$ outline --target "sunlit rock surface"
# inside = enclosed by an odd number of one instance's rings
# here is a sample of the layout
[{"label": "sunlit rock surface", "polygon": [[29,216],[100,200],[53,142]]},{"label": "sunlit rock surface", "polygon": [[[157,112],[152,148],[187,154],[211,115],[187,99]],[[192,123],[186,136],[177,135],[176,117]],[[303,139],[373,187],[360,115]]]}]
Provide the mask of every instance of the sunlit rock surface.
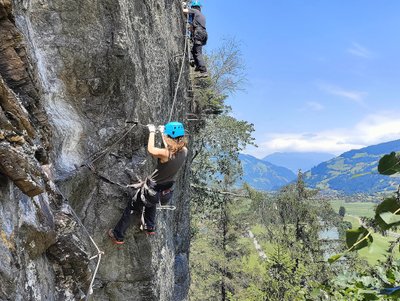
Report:
[{"label": "sunlit rock surface", "polygon": [[[91,259],[97,252],[70,206],[74,209],[87,230],[104,253],[93,289],[92,300],[186,300],[189,283],[188,263],[189,231],[188,189],[187,177],[189,166],[185,166],[179,176],[173,201],[177,211],[163,211],[158,213],[158,236],[148,238],[134,226],[128,233],[125,245],[117,247],[111,244],[105,232],[115,225],[132,194],[129,190],[99,180],[83,164],[92,163],[98,173],[122,184],[130,183],[149,174],[156,164],[146,155],[147,129],[142,125],[134,126],[128,121],[138,121],[142,124],[168,122],[184,46],[184,22],[179,1],[166,0],[156,1],[123,0],[117,1],[97,0],[58,0],[54,1],[0,0],[0,300],[85,300],[98,258]],[[183,121],[191,106],[186,94],[188,72],[186,67],[172,115],[174,119]]]}]

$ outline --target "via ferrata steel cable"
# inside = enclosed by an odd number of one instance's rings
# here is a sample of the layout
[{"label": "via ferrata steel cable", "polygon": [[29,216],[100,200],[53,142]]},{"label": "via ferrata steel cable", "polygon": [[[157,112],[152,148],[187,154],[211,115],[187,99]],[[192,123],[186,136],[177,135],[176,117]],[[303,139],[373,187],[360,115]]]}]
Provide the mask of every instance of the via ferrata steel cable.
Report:
[{"label": "via ferrata steel cable", "polygon": [[172,118],[172,115],[177,97],[177,95],[179,88],[180,83],[184,67],[186,57],[186,53],[188,45],[188,39],[187,35],[189,24],[189,13],[187,14],[186,23],[185,40],[184,51],[182,61],[177,83],[175,89],[174,96],[170,112],[168,122],[170,122]]}]

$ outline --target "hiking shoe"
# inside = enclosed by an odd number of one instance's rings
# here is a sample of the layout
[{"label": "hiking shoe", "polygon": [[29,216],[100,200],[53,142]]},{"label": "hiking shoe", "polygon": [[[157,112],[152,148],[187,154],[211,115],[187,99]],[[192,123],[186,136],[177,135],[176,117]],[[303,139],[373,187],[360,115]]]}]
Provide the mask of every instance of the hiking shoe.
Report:
[{"label": "hiking shoe", "polygon": [[195,78],[205,78],[209,76],[207,72],[208,71],[202,71],[198,72],[196,75],[195,73]]},{"label": "hiking shoe", "polygon": [[202,72],[207,72],[207,69],[204,67],[197,67],[193,70],[196,72],[199,72],[204,73]]},{"label": "hiking shoe", "polygon": [[156,232],[155,228],[151,228],[143,227],[143,229],[147,236],[148,235],[155,235],[156,233]]},{"label": "hiking shoe", "polygon": [[122,240],[117,239],[114,233],[113,229],[109,229],[108,231],[108,235],[114,244],[120,245],[124,244],[124,241]]}]

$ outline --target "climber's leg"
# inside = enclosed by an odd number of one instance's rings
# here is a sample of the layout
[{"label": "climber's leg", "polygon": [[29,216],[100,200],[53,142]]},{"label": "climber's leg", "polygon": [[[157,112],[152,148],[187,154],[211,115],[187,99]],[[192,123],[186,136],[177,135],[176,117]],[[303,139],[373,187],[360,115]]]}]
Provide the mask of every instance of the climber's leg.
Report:
[{"label": "climber's leg", "polygon": [[147,234],[153,235],[157,233],[155,232],[156,220],[156,205],[154,205],[147,207],[148,206],[145,207],[143,215],[144,215],[144,230],[145,230]]},{"label": "climber's leg", "polygon": [[140,200],[140,195],[138,195],[138,201],[129,201],[129,202],[122,215],[112,232],[117,242],[123,242],[125,235],[126,232],[129,227],[132,223],[140,223],[141,213],[144,205],[143,204]]}]

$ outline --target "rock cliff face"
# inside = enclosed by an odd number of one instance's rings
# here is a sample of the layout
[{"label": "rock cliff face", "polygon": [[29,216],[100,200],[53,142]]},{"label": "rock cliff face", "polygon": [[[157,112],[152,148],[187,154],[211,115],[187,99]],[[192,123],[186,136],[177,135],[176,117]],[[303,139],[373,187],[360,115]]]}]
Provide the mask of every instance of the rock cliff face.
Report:
[{"label": "rock cliff face", "polygon": [[[189,166],[185,166],[180,173],[172,202],[178,210],[158,212],[158,236],[147,237],[134,227],[128,232],[126,244],[119,247],[112,246],[105,232],[116,223],[132,194],[129,190],[100,180],[83,165],[92,162],[97,172],[117,182],[126,184],[148,175],[156,164],[146,155],[147,129],[142,124],[152,123],[162,124],[168,121],[184,46],[184,23],[179,0],[0,0],[0,300],[84,300],[96,265],[96,259],[89,259],[97,253],[86,232],[85,227],[104,254],[93,287],[92,300],[186,300],[189,284],[188,262],[189,234],[188,186],[187,177]],[[186,66],[171,119],[183,120],[190,109],[190,102],[186,94],[189,76]],[[134,126],[126,121],[139,121],[140,125]]]}]

